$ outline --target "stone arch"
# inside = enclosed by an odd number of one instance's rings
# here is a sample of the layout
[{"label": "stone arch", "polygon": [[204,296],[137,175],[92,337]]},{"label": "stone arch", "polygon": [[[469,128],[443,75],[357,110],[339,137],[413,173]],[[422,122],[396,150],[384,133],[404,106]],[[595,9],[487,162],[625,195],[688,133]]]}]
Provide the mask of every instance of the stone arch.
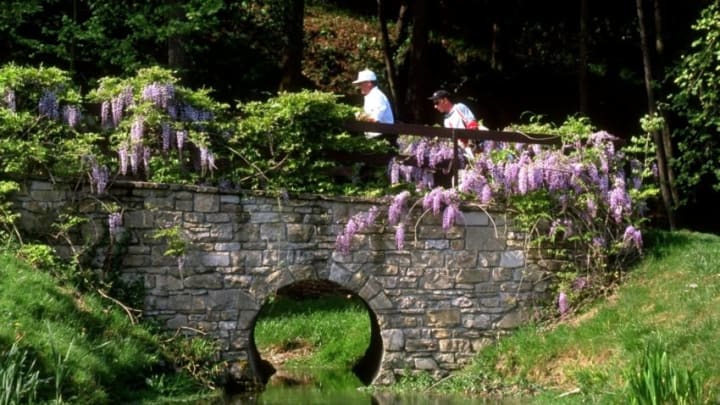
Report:
[{"label": "stone arch", "polygon": [[259,308],[253,317],[250,327],[248,347],[248,358],[252,371],[258,380],[266,383],[275,370],[270,363],[262,359],[255,343],[254,335],[255,327],[261,308],[272,293],[300,284],[315,281],[329,283],[360,298],[368,313],[370,324],[370,342],[363,356],[352,368],[353,373],[366,385],[370,385],[380,373],[384,357],[384,346],[381,332],[382,316],[378,313],[391,307],[390,301],[385,294],[379,281],[369,275],[365,266],[346,266],[333,263],[329,272],[323,272],[319,275],[310,269],[284,268],[271,273],[262,283],[257,284],[263,288],[255,289],[254,295]]}]

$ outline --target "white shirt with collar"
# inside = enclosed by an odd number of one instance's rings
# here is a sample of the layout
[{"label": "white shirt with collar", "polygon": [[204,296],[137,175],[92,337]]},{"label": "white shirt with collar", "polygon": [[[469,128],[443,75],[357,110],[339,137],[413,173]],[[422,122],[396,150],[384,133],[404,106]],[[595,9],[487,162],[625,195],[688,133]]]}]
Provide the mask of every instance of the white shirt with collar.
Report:
[{"label": "white shirt with collar", "polygon": [[[363,109],[366,115],[372,118],[377,122],[390,124],[394,123],[394,116],[388,99],[384,93],[375,85],[364,97],[364,104]],[[365,133],[368,138],[379,136],[381,133]]]},{"label": "white shirt with collar", "polygon": [[[455,103],[449,112],[445,115],[444,120],[444,127],[449,128],[466,128],[467,124],[472,121],[476,121],[475,117],[471,110],[463,103]],[[482,127],[479,129],[486,129],[488,128]]]}]

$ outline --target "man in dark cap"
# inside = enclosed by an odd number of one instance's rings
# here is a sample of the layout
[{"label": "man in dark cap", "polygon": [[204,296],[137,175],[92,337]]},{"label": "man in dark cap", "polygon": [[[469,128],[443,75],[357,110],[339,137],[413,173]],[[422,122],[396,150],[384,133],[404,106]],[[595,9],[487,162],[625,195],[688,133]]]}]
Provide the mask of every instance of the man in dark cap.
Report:
[{"label": "man in dark cap", "polygon": [[[428,99],[432,101],[435,109],[444,114],[444,118],[443,123],[445,128],[455,128],[472,129],[489,130],[478,122],[473,113],[464,103],[454,103],[449,92],[445,90],[441,89],[434,92]],[[468,147],[468,139],[460,138],[459,141],[463,148]]]},{"label": "man in dark cap", "polygon": [[441,89],[433,93],[429,100],[432,100],[435,109],[444,114],[444,127],[449,128],[482,129],[487,130],[487,128],[479,124],[471,110],[464,103],[454,103],[449,92]]}]

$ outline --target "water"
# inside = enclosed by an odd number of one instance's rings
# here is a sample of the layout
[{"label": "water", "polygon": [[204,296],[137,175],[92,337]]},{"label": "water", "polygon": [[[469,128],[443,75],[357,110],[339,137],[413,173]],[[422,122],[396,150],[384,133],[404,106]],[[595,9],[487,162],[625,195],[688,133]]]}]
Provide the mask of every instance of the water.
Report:
[{"label": "water", "polygon": [[282,370],[270,380],[264,391],[260,393],[237,395],[224,399],[219,405],[397,405],[466,405],[489,404],[481,399],[460,396],[438,395],[423,393],[405,393],[401,394],[384,392],[373,392],[363,387],[362,383],[348,370],[309,369],[300,370]]}]

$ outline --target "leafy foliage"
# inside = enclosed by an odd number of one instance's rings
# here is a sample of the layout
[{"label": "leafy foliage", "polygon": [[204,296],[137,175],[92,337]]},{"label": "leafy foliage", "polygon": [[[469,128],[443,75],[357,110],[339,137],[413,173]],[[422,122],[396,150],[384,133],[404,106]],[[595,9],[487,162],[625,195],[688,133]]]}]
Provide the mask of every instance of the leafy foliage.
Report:
[{"label": "leafy foliage", "polygon": [[[267,189],[326,193],[351,192],[353,182],[358,183],[359,178],[338,180],[333,173],[334,168],[344,165],[343,159],[351,156],[389,151],[389,146],[385,141],[354,136],[347,133],[343,128],[344,121],[353,117],[354,108],[338,102],[338,97],[332,94],[313,91],[303,91],[296,93],[282,93],[264,102],[248,102],[238,106],[240,118],[237,122],[235,132],[228,142],[228,147],[232,152],[230,163],[234,168],[231,173],[234,182],[252,189]],[[374,180],[379,186],[386,185],[384,177],[372,177],[354,188],[372,188]]]},{"label": "leafy foliage", "polygon": [[676,167],[678,187],[685,192],[686,197],[693,198],[692,190],[706,178],[716,190],[720,190],[720,145],[718,134],[720,130],[720,61],[717,56],[720,52],[720,4],[711,1],[710,6],[704,10],[693,28],[698,38],[692,42],[693,51],[682,58],[674,73],[674,80],[677,90],[670,98],[670,108],[687,121],[687,126],[676,129],[673,136],[677,144],[677,155],[672,163]]},{"label": "leafy foliage", "polygon": [[83,162],[78,157],[95,150],[97,137],[91,132],[81,132],[82,126],[81,96],[67,73],[59,69],[50,67],[31,68],[10,64],[0,68],[0,131],[3,135],[0,139],[0,173],[15,176],[50,175],[68,176],[79,173]]}]

